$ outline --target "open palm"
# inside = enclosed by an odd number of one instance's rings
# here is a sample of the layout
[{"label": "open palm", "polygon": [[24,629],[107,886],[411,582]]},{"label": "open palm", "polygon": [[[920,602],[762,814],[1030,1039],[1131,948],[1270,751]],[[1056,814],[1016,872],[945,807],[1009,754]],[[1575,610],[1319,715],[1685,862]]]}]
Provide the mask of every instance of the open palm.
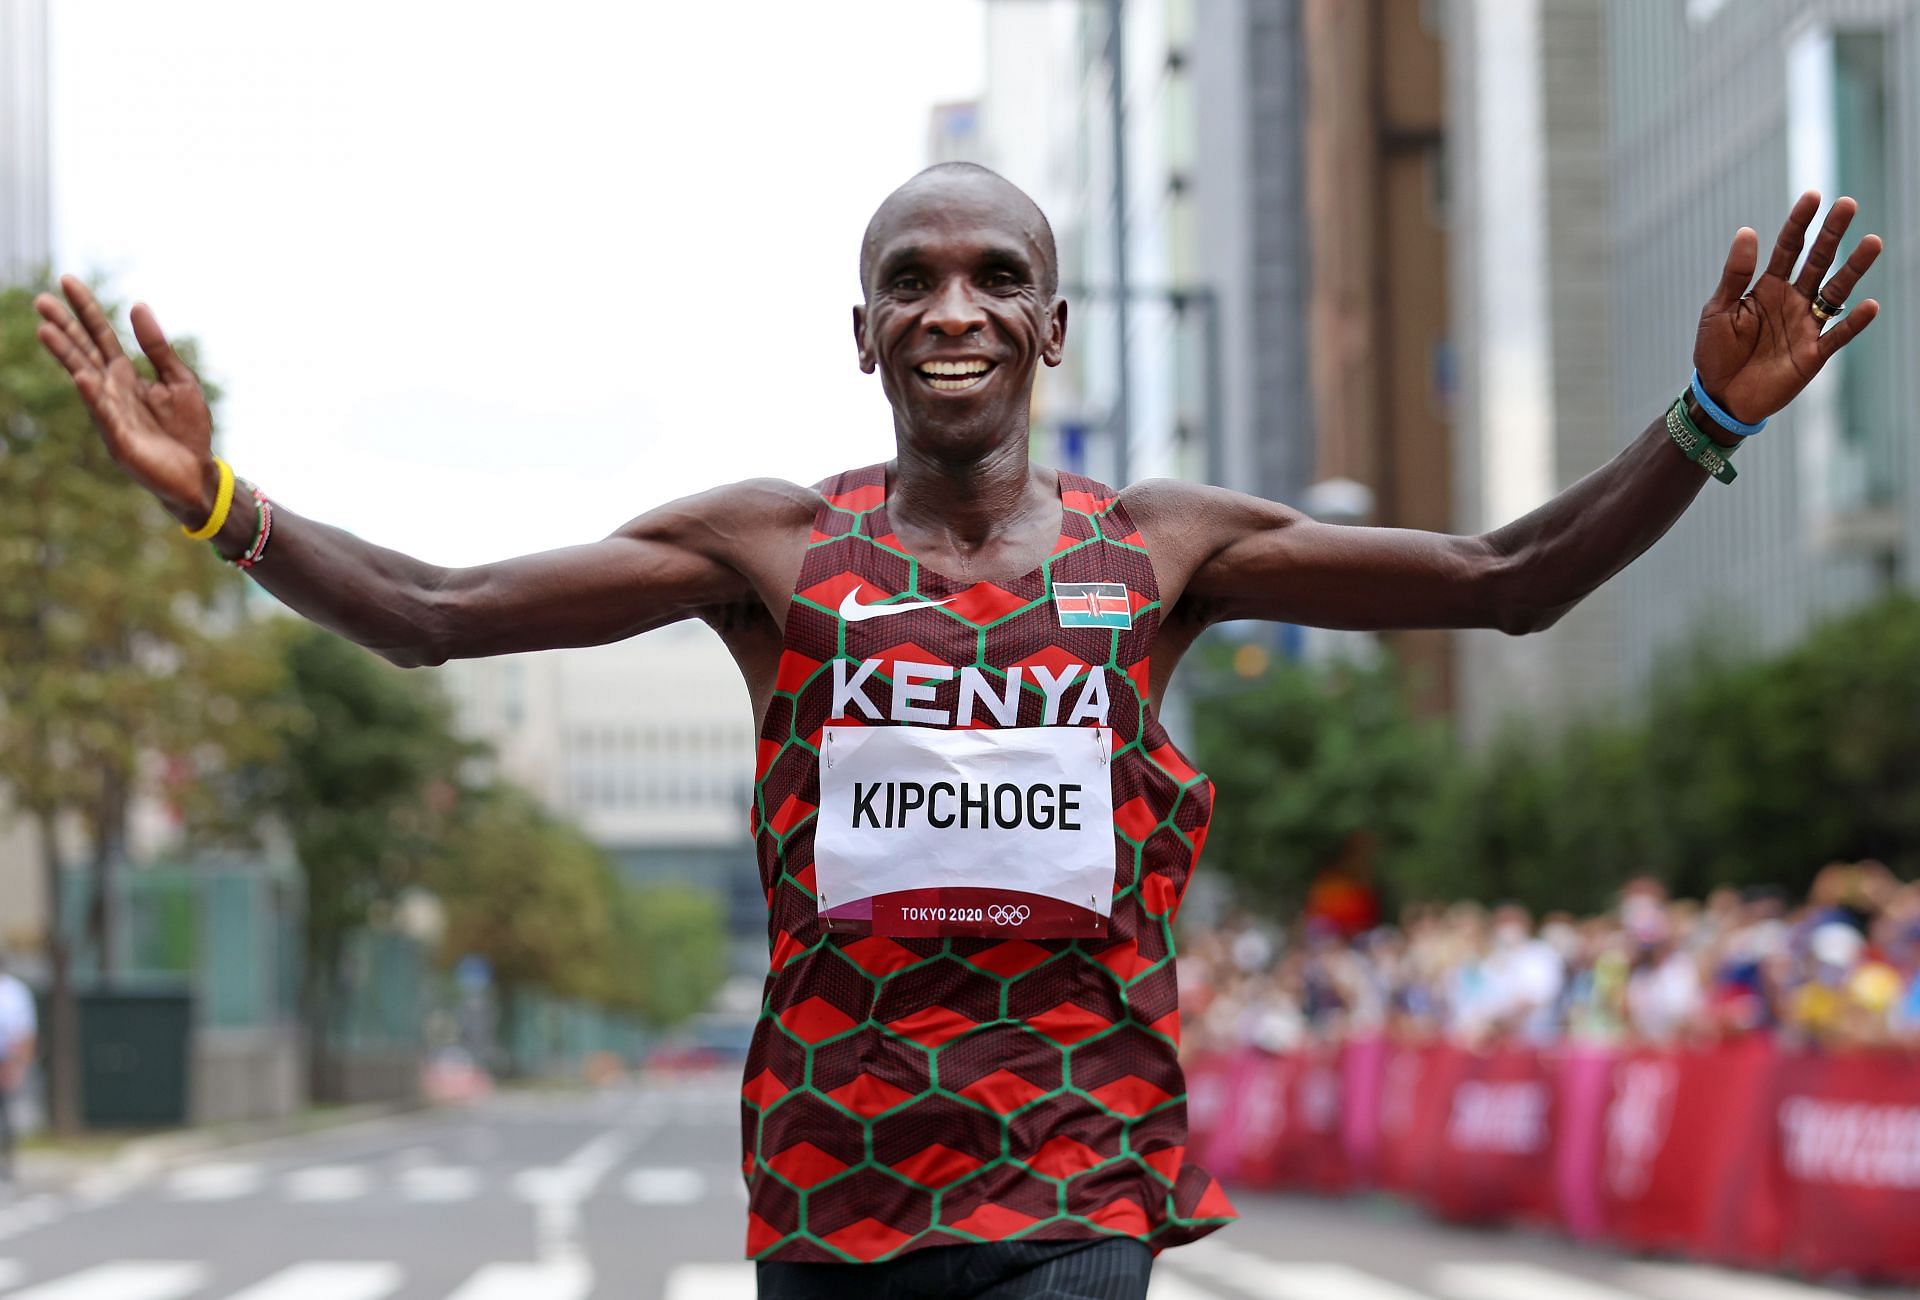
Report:
[{"label": "open palm", "polygon": [[1799,276],[1789,281],[1821,197],[1811,190],[1796,200],[1781,230],[1764,274],[1755,282],[1758,236],[1750,227],[1737,232],[1716,291],[1703,310],[1698,329],[1694,362],[1705,388],[1735,419],[1756,423],[1787,405],[1844,345],[1859,334],[1878,314],[1878,302],[1868,299],[1829,327],[1812,309],[1816,293],[1829,307],[1840,307],[1879,254],[1882,241],[1874,234],[1861,239],[1843,266],[1822,284],[1858,207],[1851,197],[1836,200]]},{"label": "open palm", "polygon": [[211,413],[199,382],[169,345],[150,309],[140,304],[130,314],[136,337],[157,378],[144,379],[124,352],[110,321],[88,289],[76,277],[63,277],[60,285],[73,310],[49,293],[36,296],[35,306],[43,319],[36,336],[69,373],[115,461],[178,516],[197,525],[212,507]]}]

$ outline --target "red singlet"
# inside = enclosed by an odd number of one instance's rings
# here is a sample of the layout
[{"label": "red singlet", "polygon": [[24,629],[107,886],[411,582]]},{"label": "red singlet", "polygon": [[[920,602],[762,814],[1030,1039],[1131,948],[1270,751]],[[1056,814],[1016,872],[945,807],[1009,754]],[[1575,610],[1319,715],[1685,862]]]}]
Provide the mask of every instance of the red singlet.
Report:
[{"label": "red singlet", "polygon": [[[921,1247],[1009,1239],[1058,1240],[1123,1235],[1165,1247],[1203,1236],[1235,1216],[1218,1184],[1184,1159],[1187,1132],[1171,925],[1209,824],[1212,785],[1180,756],[1145,702],[1160,599],[1144,542],[1110,488],[1062,472],[1063,535],[1040,568],[1006,584],[959,582],[925,568],[901,549],[888,524],[884,465],[827,480],[788,618],[775,692],[760,734],[753,827],[770,913],[771,970],[745,1073],[742,1109],[751,1257],[792,1261],[876,1261]],[[1084,894],[1087,805],[1111,822],[1110,901]],[[861,853],[870,884],[822,905],[820,862]],[[997,889],[999,866],[1019,857],[1023,893]],[[1034,860],[1036,844],[1058,859],[1062,899]],[[903,726],[936,730],[878,735],[844,729]]]}]

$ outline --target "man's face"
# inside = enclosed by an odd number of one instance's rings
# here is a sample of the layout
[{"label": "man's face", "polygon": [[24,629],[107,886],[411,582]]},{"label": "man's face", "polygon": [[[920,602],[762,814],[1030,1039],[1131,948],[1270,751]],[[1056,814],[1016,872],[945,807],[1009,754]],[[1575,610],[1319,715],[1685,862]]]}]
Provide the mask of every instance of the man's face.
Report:
[{"label": "man's face", "polygon": [[889,199],[870,227],[866,255],[866,303],[853,312],[862,371],[879,372],[901,436],[934,455],[959,458],[985,451],[1016,431],[1024,436],[1032,384],[1038,363],[1060,364],[1067,308],[1054,291],[1037,215],[1017,190],[990,177],[964,176],[928,178]]}]

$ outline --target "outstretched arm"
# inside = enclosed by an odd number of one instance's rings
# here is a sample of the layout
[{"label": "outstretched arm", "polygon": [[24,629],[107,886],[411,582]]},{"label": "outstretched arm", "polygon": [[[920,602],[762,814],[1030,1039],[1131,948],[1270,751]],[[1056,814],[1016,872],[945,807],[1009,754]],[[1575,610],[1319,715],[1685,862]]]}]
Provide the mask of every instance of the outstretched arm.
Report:
[{"label": "outstretched arm", "polygon": [[[419,666],[454,658],[603,643],[756,596],[752,565],[769,530],[805,525],[813,513],[800,488],[762,481],[733,485],[651,511],[599,542],[468,568],[445,568],[378,546],[275,504],[269,557],[248,572],[293,610],[401,665]],[[79,280],[66,276],[61,285],[74,311],[45,293],[36,299],[42,342],[69,372],[116,462],[184,524],[197,529],[211,517],[218,475],[211,451],[211,416],[197,380],[169,345],[150,310],[138,305],[131,314],[135,334],[157,377],[144,381],[127,358],[106,315]],[[229,559],[242,555],[252,540],[255,518],[250,503],[237,502],[213,545]]]},{"label": "outstretched arm", "polygon": [[[1176,485],[1143,485],[1141,522],[1158,548],[1166,538],[1190,575],[1183,592],[1189,615],[1207,622],[1236,618],[1264,618],[1337,628],[1492,627],[1518,634],[1544,629],[1657,541],[1693,500],[1709,474],[1670,444],[1662,414],[1620,454],[1532,512],[1482,536],[1458,536],[1403,529],[1323,525],[1288,507],[1220,490]],[[1708,394],[1738,420],[1755,423],[1787,405],[1835,353],[1873,320],[1879,304],[1868,299],[1824,331],[1811,306],[1816,291],[1833,306],[1844,302],[1882,248],[1878,236],[1868,235],[1822,287],[1857,205],[1848,197],[1836,201],[1798,279],[1789,281],[1820,199],[1810,191],[1794,203],[1760,280],[1756,281],[1758,237],[1749,227],[1736,233],[1720,282],[1701,315],[1694,360]],[[1708,420],[1700,427],[1725,445],[1739,440]]]}]

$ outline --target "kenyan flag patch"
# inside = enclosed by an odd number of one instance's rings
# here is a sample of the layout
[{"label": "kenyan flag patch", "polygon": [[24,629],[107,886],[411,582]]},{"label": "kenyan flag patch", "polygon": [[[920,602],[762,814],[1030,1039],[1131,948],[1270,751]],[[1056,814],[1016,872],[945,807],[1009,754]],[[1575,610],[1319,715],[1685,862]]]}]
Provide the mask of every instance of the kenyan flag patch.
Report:
[{"label": "kenyan flag patch", "polygon": [[1122,583],[1054,583],[1052,593],[1060,627],[1066,628],[1105,628],[1126,630],[1131,628],[1131,602],[1127,588]]}]

